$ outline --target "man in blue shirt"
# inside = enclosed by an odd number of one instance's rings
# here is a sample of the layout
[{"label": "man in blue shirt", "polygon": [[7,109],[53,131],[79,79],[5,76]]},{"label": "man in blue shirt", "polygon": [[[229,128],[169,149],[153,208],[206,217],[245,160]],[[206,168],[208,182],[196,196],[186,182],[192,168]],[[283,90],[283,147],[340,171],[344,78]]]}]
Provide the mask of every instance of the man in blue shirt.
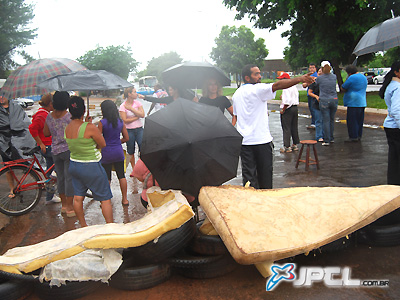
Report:
[{"label": "man in blue shirt", "polygon": [[357,72],[356,66],[350,65],[345,68],[348,75],[348,77],[344,84],[342,85],[341,90],[344,91],[343,103],[347,108],[347,124],[349,139],[344,142],[359,142],[362,136],[364,116],[364,111],[367,104],[366,99],[366,91],[368,82],[365,75]]},{"label": "man in blue shirt", "polygon": [[[308,95],[308,87],[309,85],[305,83],[302,84],[303,88],[306,88],[307,86],[307,91],[308,105],[311,115],[311,125],[307,126],[307,129],[315,129],[316,118],[321,118],[320,113],[320,112],[315,109],[313,105],[313,103],[315,100],[314,98]],[[312,72],[311,77],[318,77],[315,63],[310,63],[309,66],[309,71],[311,74]]]}]

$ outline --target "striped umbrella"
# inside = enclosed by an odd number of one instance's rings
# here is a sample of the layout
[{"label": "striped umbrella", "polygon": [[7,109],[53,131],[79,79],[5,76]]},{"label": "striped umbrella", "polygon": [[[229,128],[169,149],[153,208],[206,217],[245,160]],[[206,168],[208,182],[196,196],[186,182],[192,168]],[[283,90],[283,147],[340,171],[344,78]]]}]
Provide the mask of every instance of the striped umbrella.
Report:
[{"label": "striped umbrella", "polygon": [[84,66],[73,60],[62,58],[47,58],[36,60],[26,65],[19,67],[17,70],[13,71],[6,81],[0,93],[2,95],[9,99],[9,100],[30,95],[41,95],[48,92],[44,89],[36,87],[36,84],[41,82],[48,78],[58,75],[87,69]]},{"label": "striped umbrella", "polygon": [[366,32],[357,45],[353,51],[353,53],[357,56],[374,52],[387,50],[396,46],[400,46],[400,17],[396,17],[387,20],[373,27]]}]

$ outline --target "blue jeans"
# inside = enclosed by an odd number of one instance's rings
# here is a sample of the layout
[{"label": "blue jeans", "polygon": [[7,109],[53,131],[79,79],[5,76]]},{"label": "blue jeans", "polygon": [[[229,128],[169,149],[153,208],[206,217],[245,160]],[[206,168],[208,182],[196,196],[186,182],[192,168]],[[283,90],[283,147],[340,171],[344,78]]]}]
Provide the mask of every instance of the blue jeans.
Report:
[{"label": "blue jeans", "polygon": [[316,110],[313,106],[314,99],[313,97],[307,96],[308,100],[308,105],[311,115],[311,124],[314,125],[315,125],[315,112]]},{"label": "blue jeans", "polygon": [[337,110],[338,103],[338,99],[320,99],[320,109],[322,117],[323,125],[323,134],[324,142],[328,143],[333,141],[334,139],[334,122],[335,114]]},{"label": "blue jeans", "polygon": [[[46,170],[48,170],[54,163],[52,154],[51,149],[51,144],[50,146],[46,146],[46,153],[42,153],[41,151],[42,156],[45,158],[46,164]],[[51,193],[47,192],[46,195],[46,201],[49,201],[53,199],[54,193]]]},{"label": "blue jeans", "polygon": [[348,134],[350,139],[361,139],[362,135],[364,118],[364,113],[365,107],[347,107],[347,114],[346,121],[348,130]]},{"label": "blue jeans", "polygon": [[[323,138],[323,124],[321,111],[317,109],[316,108],[314,112],[315,114],[315,122],[316,136],[315,136],[317,141],[321,138]],[[317,101],[316,99],[315,101]]]},{"label": "blue jeans", "polygon": [[135,152],[135,141],[138,145],[139,151],[140,152],[142,142],[143,134],[143,127],[138,127],[140,128],[128,129],[127,129],[129,137],[129,141],[125,142],[127,143],[127,151],[129,155],[133,155]]}]

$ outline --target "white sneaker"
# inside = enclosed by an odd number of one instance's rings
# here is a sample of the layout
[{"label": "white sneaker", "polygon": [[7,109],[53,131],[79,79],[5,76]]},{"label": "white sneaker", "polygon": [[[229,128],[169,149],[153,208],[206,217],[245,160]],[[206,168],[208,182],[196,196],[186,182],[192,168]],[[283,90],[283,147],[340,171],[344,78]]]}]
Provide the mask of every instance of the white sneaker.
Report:
[{"label": "white sneaker", "polygon": [[56,203],[60,203],[61,201],[60,197],[56,195],[54,195],[52,199],[48,201],[46,201],[46,204]]}]

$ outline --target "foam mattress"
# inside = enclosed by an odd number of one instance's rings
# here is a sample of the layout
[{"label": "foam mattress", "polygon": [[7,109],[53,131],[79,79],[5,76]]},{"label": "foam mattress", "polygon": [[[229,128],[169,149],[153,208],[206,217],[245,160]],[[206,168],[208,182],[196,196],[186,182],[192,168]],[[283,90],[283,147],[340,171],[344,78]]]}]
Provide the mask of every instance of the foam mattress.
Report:
[{"label": "foam mattress", "polygon": [[400,186],[384,185],[362,188],[332,187],[303,187],[269,190],[258,190],[236,186],[204,187],[200,190],[199,201],[205,213],[220,236],[234,259],[240,264],[255,264],[267,261],[274,261],[307,252],[345,236],[367,225],[382,216],[400,207]]}]

